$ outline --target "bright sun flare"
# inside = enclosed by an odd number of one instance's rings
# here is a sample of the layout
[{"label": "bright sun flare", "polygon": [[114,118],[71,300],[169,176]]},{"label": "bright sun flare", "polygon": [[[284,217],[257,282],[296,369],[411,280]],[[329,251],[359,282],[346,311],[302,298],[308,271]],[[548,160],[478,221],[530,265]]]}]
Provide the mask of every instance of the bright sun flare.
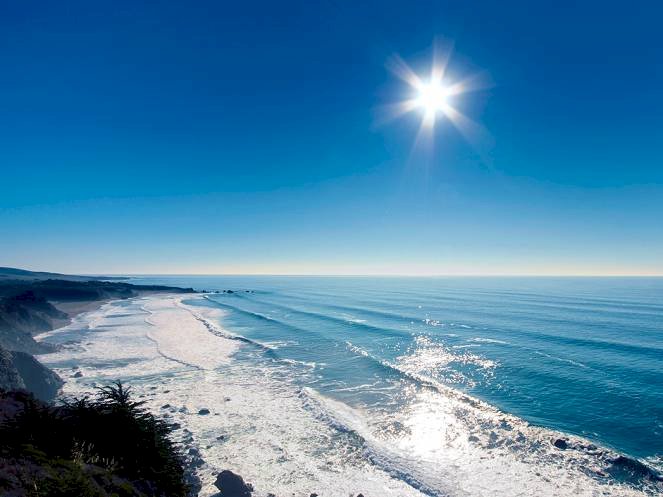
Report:
[{"label": "bright sun flare", "polygon": [[422,84],[418,89],[418,95],[416,99],[416,104],[428,114],[435,114],[438,112],[444,112],[448,107],[448,103],[449,89],[440,82],[432,81],[431,82]]},{"label": "bright sun flare", "polygon": [[464,93],[475,91],[488,87],[488,82],[480,75],[475,75],[459,80],[452,80],[447,72],[447,66],[452,51],[441,49],[435,44],[432,63],[429,74],[425,76],[415,73],[399,56],[394,56],[389,62],[390,69],[400,78],[408,84],[412,91],[408,98],[390,107],[391,117],[396,117],[413,111],[421,114],[422,119],[419,137],[424,131],[428,133],[434,129],[436,122],[444,119],[452,124],[471,142],[479,135],[481,130],[479,125],[464,115],[456,108],[457,100],[462,97]]}]

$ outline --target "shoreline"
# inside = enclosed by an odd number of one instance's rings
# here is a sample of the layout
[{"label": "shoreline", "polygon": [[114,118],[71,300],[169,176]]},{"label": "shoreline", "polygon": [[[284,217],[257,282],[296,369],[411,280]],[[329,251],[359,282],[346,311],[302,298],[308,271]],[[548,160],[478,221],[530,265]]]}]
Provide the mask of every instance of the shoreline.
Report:
[{"label": "shoreline", "polygon": [[[151,296],[170,295],[181,295],[181,293],[171,291],[177,288],[172,286],[172,290],[159,290],[155,291],[137,290],[135,296],[124,298],[104,298],[93,300],[82,300],[78,301],[74,300],[70,301],[54,300],[49,301],[54,307],[68,315],[68,322],[49,331],[55,330],[71,324],[75,318],[82,314],[88,313],[97,310],[106,304],[116,301],[137,298],[142,298]],[[204,295],[205,292],[192,291],[186,295]]]},{"label": "shoreline", "polygon": [[[348,412],[348,418],[339,415],[349,409],[312,391],[306,392],[272,380],[259,369],[231,358],[240,348],[240,339],[214,332],[207,327],[223,319],[222,313],[207,307],[192,307],[181,302],[186,296],[159,294],[109,302],[97,309],[78,316],[80,323],[93,329],[79,333],[77,345],[68,344],[70,357],[48,354],[39,357],[57,370],[69,374],[64,393],[81,394],[98,385],[118,377],[128,380],[151,410],[178,425],[177,435],[202,482],[201,497],[214,495],[214,477],[220,471],[228,469],[242,476],[262,492],[305,492],[339,496],[360,491],[367,497],[378,494],[376,488],[366,483],[379,481],[380,495],[406,496],[437,495],[440,481],[433,479],[429,484],[432,468],[408,477],[401,463],[394,465],[400,457],[369,433],[353,427],[358,413]],[[320,469],[315,477],[309,476],[310,486],[285,482],[292,478],[284,467],[290,465],[295,474],[317,461],[316,444],[326,444],[325,439],[297,440],[293,427],[308,426],[307,433],[326,433],[325,437],[338,437],[339,426],[351,438],[359,435],[363,441],[358,452],[353,452],[351,468],[347,468],[346,486]],[[560,495],[536,473],[536,466],[523,465],[522,469],[532,478],[525,487],[542,495]],[[611,495],[648,495],[625,487],[597,485],[597,489],[612,488]],[[582,448],[575,438],[548,430],[544,434],[564,437],[571,453]],[[582,482],[596,482],[578,474],[564,483],[581,492]],[[464,495],[463,488],[453,483],[445,483],[449,494]],[[195,337],[204,337],[202,349],[197,351],[188,347],[196,345]],[[493,481],[490,489],[501,495],[508,494]],[[240,454],[252,464],[237,464],[236,457]],[[480,485],[474,495],[492,495]],[[269,443],[254,429],[262,425]],[[332,468],[343,465],[345,461],[331,460]],[[205,354],[212,343],[217,344],[211,354]],[[47,334],[52,337],[63,332],[64,328]],[[283,438],[281,432],[290,433],[293,439]],[[497,459],[498,468],[508,461]],[[75,374],[71,368],[74,362],[78,363]],[[366,461],[366,450],[374,454]],[[511,419],[511,415],[503,413],[503,419]],[[102,356],[105,366],[98,366]],[[544,437],[540,443],[549,444]]]},{"label": "shoreline", "polygon": [[[372,476],[374,469],[365,474],[365,468],[346,468],[347,476],[343,478],[333,466],[325,470],[327,484],[320,482],[298,483],[278,461],[285,453],[295,458],[302,478],[313,459],[295,447],[304,441],[286,436],[276,445],[255,439],[256,434],[251,427],[265,413],[269,424],[278,423],[280,438],[288,432],[289,418],[294,422],[305,414],[299,410],[300,399],[296,391],[280,394],[268,378],[238,378],[227,358],[237,349],[239,341],[210,333],[207,319],[180,302],[185,298],[180,295],[161,294],[110,302],[96,310],[81,314],[72,325],[40,335],[39,340],[54,339],[63,334],[64,350],[40,356],[40,360],[63,376],[66,381],[61,396],[82,396],[94,388],[121,377],[133,389],[138,400],[146,402],[146,407],[175,426],[174,440],[182,446],[189,467],[194,470],[201,483],[200,497],[212,497],[218,493],[215,483],[218,475],[226,469],[240,475],[256,488],[256,495],[289,495],[278,489],[300,487],[297,495],[345,496],[363,493],[366,497],[381,495],[393,497],[424,497],[419,491],[379,470]],[[173,357],[161,348],[163,336],[150,336],[155,327],[150,321],[158,314],[187,340],[193,334],[203,333],[221,343],[213,352],[224,351],[225,357],[219,364],[211,364],[205,356],[192,363],[179,356]],[[103,335],[113,333],[112,342],[122,337],[126,346],[109,351]],[[70,341],[78,325],[94,327],[79,334],[80,341],[75,344]],[[323,425],[306,414],[305,422],[311,425],[311,432],[320,431]],[[266,470],[275,472],[269,479],[274,485],[261,484],[260,477]],[[89,367],[100,360],[102,355],[104,363],[117,362],[126,366]],[[110,319],[123,322],[113,327],[107,323]],[[244,452],[242,463],[238,465],[236,455]],[[284,407],[293,417],[282,414]]]}]

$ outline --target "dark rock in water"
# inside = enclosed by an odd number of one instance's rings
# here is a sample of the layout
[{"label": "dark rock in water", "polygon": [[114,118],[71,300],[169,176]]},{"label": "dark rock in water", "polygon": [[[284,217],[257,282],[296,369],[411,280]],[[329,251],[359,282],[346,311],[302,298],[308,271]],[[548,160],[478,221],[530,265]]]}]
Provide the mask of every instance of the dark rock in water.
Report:
[{"label": "dark rock in water", "polygon": [[364,497],[363,494],[359,493],[356,497]]},{"label": "dark rock in water", "polygon": [[190,448],[188,451],[189,454],[192,455],[196,456],[200,456],[200,451],[196,448]]},{"label": "dark rock in water", "polygon": [[553,443],[553,445],[559,449],[564,450],[565,450],[568,448],[568,444],[566,440],[559,438],[561,439],[556,439]]},{"label": "dark rock in water", "polygon": [[167,409],[171,407],[170,404],[165,404],[161,406],[161,409]]},{"label": "dark rock in water", "polygon": [[227,402],[231,400],[230,397],[224,397],[224,401]]},{"label": "dark rock in water", "polygon": [[209,409],[205,408],[201,409],[198,412],[199,415],[206,415],[210,414],[210,413]]},{"label": "dark rock in water", "polygon": [[618,456],[610,461],[613,465],[607,470],[614,478],[622,479],[632,477],[649,479],[656,481],[663,481],[663,476],[657,473],[652,469],[643,463],[635,459],[624,456]]},{"label": "dark rock in water", "polygon": [[311,492],[310,497],[318,497],[318,494],[316,493],[312,493]]},{"label": "dark rock in water", "polygon": [[251,497],[253,491],[253,487],[250,483],[245,483],[242,477],[228,470],[224,470],[218,475],[214,484],[220,491],[220,497]]},{"label": "dark rock in water", "polygon": [[599,455],[603,454],[603,450],[596,446],[596,445],[590,443],[588,444],[576,444],[574,447],[575,449],[583,451],[591,455]]},{"label": "dark rock in water", "polygon": [[177,429],[181,428],[181,424],[177,423],[173,423],[169,425],[173,430],[177,430]]},{"label": "dark rock in water", "polygon": [[83,374],[79,371],[77,372],[72,376],[75,378],[79,378],[83,377]]}]

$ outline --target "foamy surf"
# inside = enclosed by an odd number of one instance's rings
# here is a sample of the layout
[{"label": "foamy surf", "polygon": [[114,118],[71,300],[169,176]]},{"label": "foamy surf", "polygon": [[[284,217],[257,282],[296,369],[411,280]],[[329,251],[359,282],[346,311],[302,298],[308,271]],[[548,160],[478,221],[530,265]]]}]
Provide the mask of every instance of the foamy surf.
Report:
[{"label": "foamy surf", "polygon": [[151,315],[144,320],[151,326],[146,335],[156,343],[159,352],[170,359],[207,370],[212,370],[218,368],[227,363],[238,346],[236,342],[210,334],[200,317],[190,310],[188,306],[182,304],[182,297],[147,298],[142,308]]},{"label": "foamy surf", "polygon": [[[70,326],[42,336],[45,340],[65,342],[64,349],[41,358],[67,379],[65,394],[88,394],[91,387],[119,378],[129,383],[152,410],[180,425],[176,439],[201,454],[196,469],[203,483],[202,497],[216,493],[212,483],[217,473],[226,468],[240,474],[256,487],[256,494],[343,496],[360,492],[367,496],[434,496],[601,495],[630,496],[655,495],[659,488],[655,482],[637,489],[609,476],[605,470],[619,455],[581,439],[532,426],[519,419],[416,373],[415,365],[436,347],[422,339],[422,346],[385,367],[404,373],[413,393],[398,410],[369,410],[353,407],[309,387],[299,387],[293,368],[304,365],[313,372],[324,364],[272,359],[278,350],[231,333],[221,325],[225,315],[218,309],[183,303],[178,296],[160,296],[112,303],[75,321]],[[466,360],[482,370],[494,367],[467,355]],[[567,451],[553,447],[554,439],[566,439]],[[370,357],[367,351],[346,343],[360,357]],[[446,350],[439,356],[445,361],[457,360]],[[339,387],[339,394],[361,390]],[[374,389],[396,388],[377,382]],[[72,367],[84,375],[74,379]],[[211,411],[208,415],[198,414],[202,408]]]}]

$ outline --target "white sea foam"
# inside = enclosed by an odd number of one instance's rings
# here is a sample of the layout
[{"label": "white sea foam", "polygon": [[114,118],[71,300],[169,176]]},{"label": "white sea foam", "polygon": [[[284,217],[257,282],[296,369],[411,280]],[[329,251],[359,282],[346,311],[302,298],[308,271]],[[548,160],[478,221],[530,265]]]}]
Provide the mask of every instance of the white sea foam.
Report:
[{"label": "white sea foam", "polygon": [[[214,494],[213,479],[221,469],[233,470],[255,485],[257,495],[308,495],[315,492],[326,497],[343,497],[361,492],[367,497],[473,496],[596,496],[601,495],[636,496],[644,493],[600,476],[600,465],[608,450],[598,456],[582,449],[584,441],[568,437],[570,449],[562,452],[551,445],[552,439],[563,435],[533,427],[488,405],[417,374],[422,368],[407,368],[408,362],[456,360],[424,339],[398,364],[384,366],[398,368],[423,384],[397,412],[368,413],[325,396],[309,388],[301,389],[285,378],[275,367],[231,359],[242,342],[227,335],[218,321],[224,315],[212,308],[183,305],[177,297],[151,297],[130,301],[112,303],[77,320],[68,327],[43,335],[42,339],[55,340],[60,336],[75,337],[78,342],[40,358],[66,378],[65,394],[89,393],[92,384],[106,383],[119,377],[129,383],[148,407],[183,426],[176,433],[178,440],[197,445],[205,462],[198,470],[203,482],[202,497]],[[72,364],[80,367],[84,377],[72,378]],[[360,357],[368,352],[347,343]],[[212,411],[207,416],[197,414],[202,407]],[[474,364],[486,370],[494,366]]]},{"label": "white sea foam", "polygon": [[489,338],[479,337],[477,337],[470,339],[471,342],[486,343],[499,344],[508,345],[508,342],[501,340]]},{"label": "white sea foam", "polygon": [[159,298],[146,299],[143,309],[151,314],[144,320],[152,326],[146,334],[150,339],[154,340],[160,353],[173,360],[207,370],[215,369],[228,362],[232,354],[236,351],[238,344],[231,340],[222,338],[209,333],[200,317],[193,313],[188,306],[181,303],[181,297],[163,297]]},{"label": "white sea foam", "polygon": [[[107,383],[119,378],[127,382],[148,407],[183,426],[176,434],[178,440],[186,441],[190,435],[206,461],[198,470],[204,486],[199,496],[206,497],[218,492],[212,484],[218,471],[229,469],[242,475],[255,486],[257,495],[266,495],[269,491],[279,495],[307,495],[314,492],[331,497],[343,497],[361,492],[368,496],[422,497],[421,493],[376,467],[364,458],[351,437],[340,437],[334,428],[311,413],[298,387],[273,377],[273,370],[251,367],[227,361],[232,352],[227,338],[206,332],[217,344],[199,335],[205,327],[178,299],[152,297],[135,301],[125,309],[130,316],[121,319],[121,325],[111,326],[110,314],[118,311],[111,305],[86,318],[94,327],[78,326],[79,344],[40,357],[45,363],[55,368],[67,381],[64,388],[65,396],[89,393],[92,386]],[[75,379],[71,368],[73,364],[79,365],[84,376]],[[205,339],[206,351],[190,342],[197,338]],[[49,334],[50,338],[73,330],[66,327]],[[175,339],[167,334],[176,336],[181,348],[187,347],[187,351],[175,350]],[[203,416],[197,413],[202,408],[210,409],[211,415]],[[210,368],[219,357],[223,358],[216,369]],[[155,333],[157,325],[163,328]]]},{"label": "white sea foam", "polygon": [[570,359],[555,356],[539,351],[533,351],[538,355],[540,355],[560,362],[564,362],[569,364],[583,368],[590,368],[586,364]]}]

